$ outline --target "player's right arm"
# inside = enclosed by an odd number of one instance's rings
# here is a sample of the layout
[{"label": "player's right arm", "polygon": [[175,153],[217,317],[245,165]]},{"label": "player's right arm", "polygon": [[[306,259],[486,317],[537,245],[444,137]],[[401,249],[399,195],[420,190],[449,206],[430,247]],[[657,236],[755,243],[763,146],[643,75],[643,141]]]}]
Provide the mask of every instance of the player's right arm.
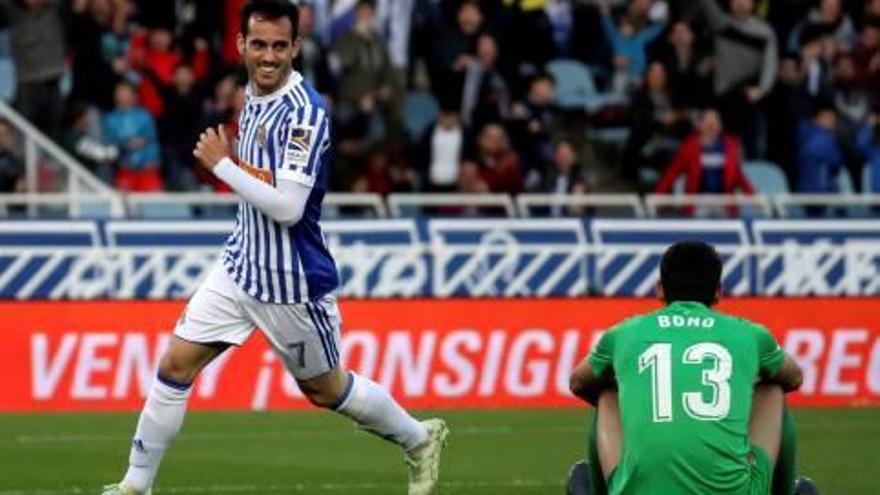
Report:
[{"label": "player's right arm", "polygon": [[576,396],[581,398],[594,406],[598,405],[598,398],[602,391],[614,388],[616,384],[613,366],[613,356],[616,331],[609,331],[604,334],[594,350],[576,366],[570,377],[570,391]]},{"label": "player's right arm", "polygon": [[759,371],[763,383],[777,384],[787,393],[799,389],[803,380],[802,370],[795,360],[781,349],[774,337],[764,327],[759,327],[757,331],[759,362]]}]

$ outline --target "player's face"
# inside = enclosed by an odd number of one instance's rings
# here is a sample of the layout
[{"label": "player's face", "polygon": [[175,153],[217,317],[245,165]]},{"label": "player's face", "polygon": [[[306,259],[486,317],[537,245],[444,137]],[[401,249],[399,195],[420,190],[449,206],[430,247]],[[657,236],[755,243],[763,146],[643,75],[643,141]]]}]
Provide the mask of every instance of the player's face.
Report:
[{"label": "player's face", "polygon": [[254,86],[255,94],[262,95],[271,93],[280,87],[286,80],[291,70],[292,61],[298,50],[298,41],[293,39],[293,28],[288,17],[270,20],[254,15],[249,19],[247,35],[238,34],[238,48],[245,62],[249,77]]}]

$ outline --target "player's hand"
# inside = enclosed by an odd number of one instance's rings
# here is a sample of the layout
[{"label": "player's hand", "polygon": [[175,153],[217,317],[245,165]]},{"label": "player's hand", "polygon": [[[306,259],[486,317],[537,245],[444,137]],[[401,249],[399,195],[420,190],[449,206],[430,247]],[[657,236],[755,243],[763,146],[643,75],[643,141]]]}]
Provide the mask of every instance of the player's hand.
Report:
[{"label": "player's hand", "polygon": [[230,156],[230,146],[222,123],[217,129],[209,128],[202,133],[194,150],[193,154],[207,170],[211,170],[224,158]]}]

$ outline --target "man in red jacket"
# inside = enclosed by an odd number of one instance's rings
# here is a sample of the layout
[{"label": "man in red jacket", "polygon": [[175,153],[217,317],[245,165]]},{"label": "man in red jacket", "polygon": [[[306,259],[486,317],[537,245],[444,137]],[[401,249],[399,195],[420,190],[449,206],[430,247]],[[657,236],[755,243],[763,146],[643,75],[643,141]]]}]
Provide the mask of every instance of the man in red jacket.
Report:
[{"label": "man in red jacket", "polygon": [[[733,135],[724,133],[719,113],[716,109],[708,109],[701,112],[698,128],[682,144],[665,173],[656,186],[656,193],[669,193],[679,176],[685,175],[685,192],[689,194],[730,194],[741,191],[747,194],[754,194],[754,188],[743,173],[741,146],[739,140]],[[692,213],[694,208],[688,207],[685,212]],[[735,209],[730,210],[735,213]]]}]

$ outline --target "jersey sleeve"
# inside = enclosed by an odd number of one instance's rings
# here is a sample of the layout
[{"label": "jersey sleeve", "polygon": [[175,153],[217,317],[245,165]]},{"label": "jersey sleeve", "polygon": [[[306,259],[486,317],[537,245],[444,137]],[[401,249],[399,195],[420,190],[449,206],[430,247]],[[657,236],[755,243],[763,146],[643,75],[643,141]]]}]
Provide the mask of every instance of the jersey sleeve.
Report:
[{"label": "jersey sleeve", "polygon": [[758,347],[759,369],[761,376],[770,377],[774,377],[778,372],[783,362],[785,354],[771,333],[765,327],[757,327],[756,332]]},{"label": "jersey sleeve", "polygon": [[592,369],[596,376],[600,376],[606,373],[607,370],[613,370],[613,358],[617,331],[611,330],[603,334],[596,346],[588,357],[588,361]]},{"label": "jersey sleeve", "polygon": [[316,106],[308,106],[294,109],[291,114],[284,140],[283,156],[280,165],[276,170],[276,179],[293,181],[308,187],[314,186],[321,161],[329,135],[329,119],[324,109]]}]

